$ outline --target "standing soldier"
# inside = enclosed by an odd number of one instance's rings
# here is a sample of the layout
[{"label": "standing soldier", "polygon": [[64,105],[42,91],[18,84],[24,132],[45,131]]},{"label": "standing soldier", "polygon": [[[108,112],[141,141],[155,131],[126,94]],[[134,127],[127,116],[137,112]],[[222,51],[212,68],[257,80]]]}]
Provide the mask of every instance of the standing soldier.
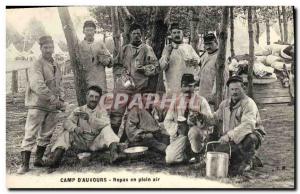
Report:
[{"label": "standing soldier", "polygon": [[[115,92],[114,103],[116,103],[116,97],[118,93],[126,93],[129,97],[137,93],[142,93],[149,92],[149,78],[152,76],[157,75],[159,70],[159,66],[158,61],[152,48],[148,45],[142,42],[141,37],[142,33],[142,29],[140,25],[136,24],[132,24],[129,31],[130,35],[130,44],[124,45],[120,54],[120,57],[123,68],[123,72],[121,76],[122,79],[117,80],[125,80],[122,78],[126,78],[127,80],[131,80],[131,84],[129,85],[117,81],[115,85],[114,92]],[[119,128],[122,122],[122,119],[130,100],[129,98],[127,102],[122,105],[117,105],[111,112],[111,124],[114,132],[118,134]],[[123,141],[124,136],[120,139]]]},{"label": "standing soldier", "polygon": [[191,45],[183,43],[183,32],[178,23],[173,23],[171,26],[171,33],[172,43],[166,46],[163,51],[162,56],[159,61],[161,69],[165,71],[167,93],[171,92],[180,92],[181,86],[180,79],[184,73],[193,73],[197,70],[200,59],[199,57]]},{"label": "standing soldier", "polygon": [[[208,34],[204,36],[204,47],[206,51],[201,57],[200,62],[200,68],[198,78],[199,76],[199,94],[207,99],[207,100],[212,106],[214,103],[214,101],[216,93],[216,79],[217,71],[216,62],[218,54],[218,43],[216,38],[214,34],[212,33],[208,33]],[[229,76],[229,72],[227,67],[225,64],[224,77],[224,84],[227,80]]]},{"label": "standing soldier", "polygon": [[53,57],[54,47],[53,41],[51,36],[42,36],[39,40],[40,48],[42,55],[31,67],[29,70],[30,75],[28,85],[26,89],[25,100],[25,104],[28,108],[28,113],[25,128],[25,135],[21,145],[22,149],[21,153],[22,161],[21,167],[17,171],[18,174],[23,174],[29,171],[29,164],[31,152],[36,142],[37,144],[37,150],[36,150],[34,166],[39,167],[44,166],[44,162],[42,159],[47,145],[49,144],[52,134],[57,123],[57,117],[58,110],[62,110],[64,106],[63,94],[62,77],[60,69],[54,61]]},{"label": "standing soldier", "polygon": [[107,84],[106,80],[105,67],[109,67],[109,69],[112,65],[112,58],[109,52],[103,43],[94,40],[94,36],[96,31],[96,24],[92,21],[87,20],[89,21],[85,21],[83,28],[83,32],[85,36],[84,40],[81,41],[79,46],[80,48],[80,55],[82,64],[85,66],[86,70],[86,76],[88,87],[94,85],[100,86],[104,94],[107,92]]}]

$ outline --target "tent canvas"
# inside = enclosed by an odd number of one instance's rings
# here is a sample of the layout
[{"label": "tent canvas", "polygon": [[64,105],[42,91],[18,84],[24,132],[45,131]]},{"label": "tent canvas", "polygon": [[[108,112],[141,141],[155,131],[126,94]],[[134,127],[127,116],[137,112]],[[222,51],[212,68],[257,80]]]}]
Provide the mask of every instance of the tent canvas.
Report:
[{"label": "tent canvas", "polygon": [[[248,21],[241,18],[236,18],[234,21],[234,47],[235,55],[240,55],[249,54],[249,40],[248,27]],[[226,51],[226,55],[228,58],[231,54],[230,49],[231,49],[230,44],[230,26],[228,29],[228,34]],[[254,45],[255,53],[260,51],[263,49],[254,41]]]},{"label": "tent canvas", "polygon": [[39,44],[36,42],[35,42],[29,52],[30,54],[31,52],[31,56],[37,59],[40,55],[40,53],[41,53]]},{"label": "tent canvas", "polygon": [[[270,42],[272,45],[275,41],[276,42],[281,39],[277,32],[275,31],[273,27],[270,27]],[[259,42],[261,46],[266,46],[267,44],[267,33],[265,30],[259,38]]]},{"label": "tent canvas", "polygon": [[6,59],[10,61],[14,61],[16,57],[22,56],[21,55],[21,54],[15,47],[13,43],[11,44],[10,44],[6,51]]},{"label": "tent canvas", "polygon": [[62,51],[57,42],[54,42],[54,52],[55,54],[59,54],[63,55],[65,52]]}]

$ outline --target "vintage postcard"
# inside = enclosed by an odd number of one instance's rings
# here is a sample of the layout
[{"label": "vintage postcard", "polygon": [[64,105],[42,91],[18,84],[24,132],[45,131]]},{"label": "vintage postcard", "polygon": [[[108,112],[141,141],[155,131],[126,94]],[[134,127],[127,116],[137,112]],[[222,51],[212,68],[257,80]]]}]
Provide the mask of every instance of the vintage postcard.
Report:
[{"label": "vintage postcard", "polygon": [[295,6],[126,6],[106,6],[6,7],[6,186],[10,189],[60,189],[64,188],[105,189],[176,189],[296,189],[295,154],[295,73]]}]

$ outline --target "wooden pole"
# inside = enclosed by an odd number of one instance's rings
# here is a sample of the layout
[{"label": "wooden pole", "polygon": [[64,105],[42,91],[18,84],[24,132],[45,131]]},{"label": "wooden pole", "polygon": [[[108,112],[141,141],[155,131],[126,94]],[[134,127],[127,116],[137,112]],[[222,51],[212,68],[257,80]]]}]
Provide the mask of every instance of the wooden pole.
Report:
[{"label": "wooden pole", "polygon": [[252,12],[252,8],[250,5],[248,8],[248,25],[249,43],[249,57],[248,74],[248,93],[249,97],[253,98],[253,73],[254,55],[254,44],[253,27]]},{"label": "wooden pole", "polygon": [[199,18],[197,14],[195,9],[192,7],[189,12],[191,20],[190,21],[190,39],[191,45],[198,54],[198,42],[199,44],[198,28]]},{"label": "wooden pole", "polygon": [[217,71],[216,80],[216,99],[214,108],[217,110],[219,106],[223,99],[224,78],[224,73],[226,56],[226,52],[227,38],[228,35],[227,30],[229,21],[229,7],[223,7],[222,13],[222,17],[221,26],[219,34],[219,50],[218,55],[216,61],[216,67]]},{"label": "wooden pole", "polygon": [[281,15],[280,6],[278,6],[278,19],[280,34],[281,41],[282,43],[284,38],[283,37],[282,24]]},{"label": "wooden pole", "polygon": [[18,93],[18,72],[19,71],[15,70],[13,71],[12,72],[12,77],[11,88],[12,94],[14,94]]},{"label": "wooden pole", "polygon": [[121,40],[120,26],[118,12],[118,8],[116,5],[115,7],[111,7],[111,17],[113,36],[114,46],[113,57],[114,59],[113,64],[113,75],[115,81],[116,77],[116,76],[118,68],[119,67],[121,66],[120,58],[121,46]]},{"label": "wooden pole", "polygon": [[75,88],[77,97],[77,101],[79,106],[86,104],[86,94],[87,90],[86,73],[86,68],[83,63],[82,65],[80,59],[79,45],[76,33],[67,7],[58,7],[58,11],[66,39],[68,47],[70,57],[71,65],[73,70],[74,76]]},{"label": "wooden pole", "polygon": [[260,31],[259,20],[257,16],[256,9],[255,7],[253,11],[254,11],[254,21],[256,25],[256,33],[255,40],[258,45],[259,43],[259,39]]},{"label": "wooden pole", "polygon": [[270,45],[270,25],[268,17],[266,20],[266,31],[267,41],[267,45]]},{"label": "wooden pole", "polygon": [[235,56],[234,47],[234,14],[233,10],[234,12],[234,8],[232,5],[230,8],[230,43],[231,57],[234,57]]},{"label": "wooden pole", "polygon": [[288,41],[288,32],[287,21],[286,10],[285,6],[282,6],[283,23],[284,37],[284,43],[287,43]]}]

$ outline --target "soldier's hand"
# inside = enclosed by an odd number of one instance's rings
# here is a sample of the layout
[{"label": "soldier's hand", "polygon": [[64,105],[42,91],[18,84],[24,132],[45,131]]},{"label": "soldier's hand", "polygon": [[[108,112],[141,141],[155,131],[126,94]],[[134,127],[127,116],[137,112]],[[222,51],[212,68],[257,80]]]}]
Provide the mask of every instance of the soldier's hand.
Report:
[{"label": "soldier's hand", "polygon": [[103,57],[102,61],[103,65],[107,67],[111,67],[112,63],[112,61],[111,57],[107,56]]},{"label": "soldier's hand", "polygon": [[65,111],[65,109],[66,107],[64,102],[60,100],[56,103],[56,109],[63,111]]},{"label": "soldier's hand", "polygon": [[153,138],[153,135],[150,133],[146,133],[144,134],[143,135],[143,139],[149,139]]},{"label": "soldier's hand", "polygon": [[89,120],[89,116],[86,112],[82,112],[80,116],[81,118],[88,121]]},{"label": "soldier's hand", "polygon": [[228,135],[223,135],[219,140],[220,143],[223,144],[228,143],[229,142],[229,138]]},{"label": "soldier's hand", "polygon": [[50,98],[50,104],[55,105],[58,103],[59,99],[54,95],[53,94]]},{"label": "soldier's hand", "polygon": [[89,120],[89,115],[85,112],[75,112],[74,115],[79,117],[85,120]]},{"label": "soldier's hand", "polygon": [[74,131],[76,134],[80,134],[82,131],[82,130],[80,127],[76,127],[74,130]]}]

